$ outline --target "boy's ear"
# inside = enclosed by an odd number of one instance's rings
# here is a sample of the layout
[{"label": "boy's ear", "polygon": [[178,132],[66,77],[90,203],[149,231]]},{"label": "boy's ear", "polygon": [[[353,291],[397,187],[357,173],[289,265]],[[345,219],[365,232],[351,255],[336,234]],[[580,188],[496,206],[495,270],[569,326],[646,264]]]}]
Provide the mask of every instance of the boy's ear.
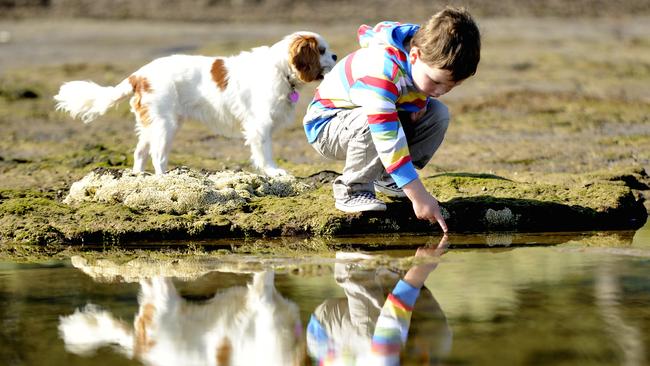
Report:
[{"label": "boy's ear", "polygon": [[416,46],[412,46],[410,50],[409,51],[409,62],[410,64],[414,64],[416,60],[420,57],[420,49]]}]

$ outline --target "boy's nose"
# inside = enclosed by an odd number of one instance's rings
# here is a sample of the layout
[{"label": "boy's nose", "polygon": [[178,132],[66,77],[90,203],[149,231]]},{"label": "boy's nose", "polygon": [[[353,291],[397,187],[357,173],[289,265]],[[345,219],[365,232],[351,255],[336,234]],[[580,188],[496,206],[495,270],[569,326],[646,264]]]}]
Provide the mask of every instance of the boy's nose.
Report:
[{"label": "boy's nose", "polygon": [[332,54],[332,58],[335,62],[337,59],[337,55],[336,54]]}]

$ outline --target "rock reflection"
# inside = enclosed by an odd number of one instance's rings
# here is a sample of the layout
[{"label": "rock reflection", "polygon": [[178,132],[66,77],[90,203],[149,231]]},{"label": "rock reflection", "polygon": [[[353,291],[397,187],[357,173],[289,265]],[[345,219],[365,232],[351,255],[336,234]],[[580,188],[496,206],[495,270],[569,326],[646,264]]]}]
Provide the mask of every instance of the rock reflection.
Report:
[{"label": "rock reflection", "polygon": [[308,353],[315,363],[321,365],[399,365],[402,361],[406,364],[436,364],[451,351],[452,333],[442,310],[430,290],[423,286],[427,276],[438,267],[438,260],[448,247],[448,240],[445,235],[438,245],[418,249],[415,255],[416,260],[425,259],[413,266],[405,273],[385,267],[363,266],[363,262],[372,262],[372,256],[356,253],[337,253],[337,262],[335,266],[335,280],[345,293],[345,297],[328,299],[319,305],[312,314],[307,329],[307,341]]},{"label": "rock reflection", "polygon": [[274,284],[274,271],[255,272],[248,286],[233,286],[204,301],[189,301],[181,297],[170,278],[161,276],[140,279],[140,290],[138,298],[139,310],[132,326],[114,317],[109,310],[104,310],[90,304],[72,314],[60,318],[59,331],[68,351],[80,355],[93,354],[99,347],[112,346],[128,357],[149,365],[299,365],[304,363],[305,355],[304,339],[298,306],[278,293]]}]

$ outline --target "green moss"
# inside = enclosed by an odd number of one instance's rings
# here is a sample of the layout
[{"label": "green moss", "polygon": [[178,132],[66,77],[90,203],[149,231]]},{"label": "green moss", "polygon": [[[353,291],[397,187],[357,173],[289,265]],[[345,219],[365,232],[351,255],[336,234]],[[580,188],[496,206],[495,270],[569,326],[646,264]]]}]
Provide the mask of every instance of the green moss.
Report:
[{"label": "green moss", "polygon": [[65,217],[70,217],[73,213],[70,208],[41,193],[34,191],[20,191],[2,190],[0,194],[0,242],[8,242],[28,244],[39,244],[62,243],[61,233],[51,224]]},{"label": "green moss", "polygon": [[30,212],[44,210],[50,210],[53,208],[58,208],[55,202],[49,199],[43,198],[20,198],[8,200],[0,204],[0,212],[4,214],[24,215]]},{"label": "green moss", "polygon": [[52,165],[66,165],[72,168],[91,168],[91,169],[103,167],[108,168],[128,168],[132,166],[133,162],[132,156],[124,151],[119,151],[109,148],[102,144],[88,144],[81,150],[74,151],[61,157],[52,157],[45,162]]},{"label": "green moss", "polygon": [[[184,215],[134,210],[120,204],[85,203],[69,207],[53,198],[53,194],[34,191],[0,191],[0,231],[2,242],[45,245],[90,244],[113,243],[120,245],[136,242],[189,238],[260,237],[274,237],[304,235],[328,236],[346,234],[439,230],[436,226],[417,220],[408,201],[389,202],[388,212],[350,215],[335,210],[329,184],[325,184],[293,197],[254,197],[240,209],[220,213],[190,212]],[[612,175],[599,174],[566,177],[563,183],[541,183],[519,182],[488,174],[447,173],[423,179],[425,185],[439,200],[449,215],[448,222],[453,231],[500,230],[526,229],[532,231],[622,227],[627,228],[638,226],[645,218],[645,208],[629,188],[629,184],[640,184],[646,176],[642,170]]]},{"label": "green moss", "polygon": [[568,182],[564,185],[538,183],[516,182],[500,178],[487,178],[449,173],[440,175],[425,179],[425,186],[440,200],[444,202],[455,198],[484,196],[488,196],[494,199],[504,198],[515,199],[524,199],[563,204],[571,204],[590,208],[600,211],[613,207],[617,207],[621,197],[629,193],[629,189],[626,185],[610,181],[603,181],[593,180],[587,183],[580,183]]}]

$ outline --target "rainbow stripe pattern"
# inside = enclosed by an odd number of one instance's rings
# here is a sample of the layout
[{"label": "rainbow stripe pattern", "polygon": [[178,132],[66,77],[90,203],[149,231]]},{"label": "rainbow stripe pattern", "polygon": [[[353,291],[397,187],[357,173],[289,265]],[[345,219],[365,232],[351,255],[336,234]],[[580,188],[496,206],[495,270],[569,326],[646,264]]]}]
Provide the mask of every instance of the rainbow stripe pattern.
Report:
[{"label": "rainbow stripe pattern", "polygon": [[424,108],[427,102],[427,96],[419,91],[413,83],[408,55],[403,43],[419,29],[417,25],[392,22],[382,22],[373,27],[363,25],[359,28],[358,37],[361,48],[342,59],[325,78],[318,88],[312,101],[309,106],[303,122],[308,141],[314,142],[325,125],[342,109],[362,108],[367,117],[373,143],[386,170],[401,188],[418,177],[410,157],[407,141],[397,112],[416,112]]},{"label": "rainbow stripe pattern", "polygon": [[366,365],[370,366],[389,365],[400,365],[400,352],[407,339],[413,308],[421,290],[404,281],[400,280],[386,300],[377,319],[370,347],[370,354],[355,354],[343,349],[337,349],[331,337],[337,334],[330,335],[313,313],[307,327],[307,335],[309,347],[309,353],[315,365],[323,366],[336,365]]},{"label": "rainbow stripe pattern", "polygon": [[399,355],[402,347],[407,339],[413,307],[420,293],[420,289],[412,286],[401,279],[396,286],[385,302],[380,315],[377,321],[372,339],[371,347],[372,359],[381,361],[376,364],[389,365],[399,365]]}]

